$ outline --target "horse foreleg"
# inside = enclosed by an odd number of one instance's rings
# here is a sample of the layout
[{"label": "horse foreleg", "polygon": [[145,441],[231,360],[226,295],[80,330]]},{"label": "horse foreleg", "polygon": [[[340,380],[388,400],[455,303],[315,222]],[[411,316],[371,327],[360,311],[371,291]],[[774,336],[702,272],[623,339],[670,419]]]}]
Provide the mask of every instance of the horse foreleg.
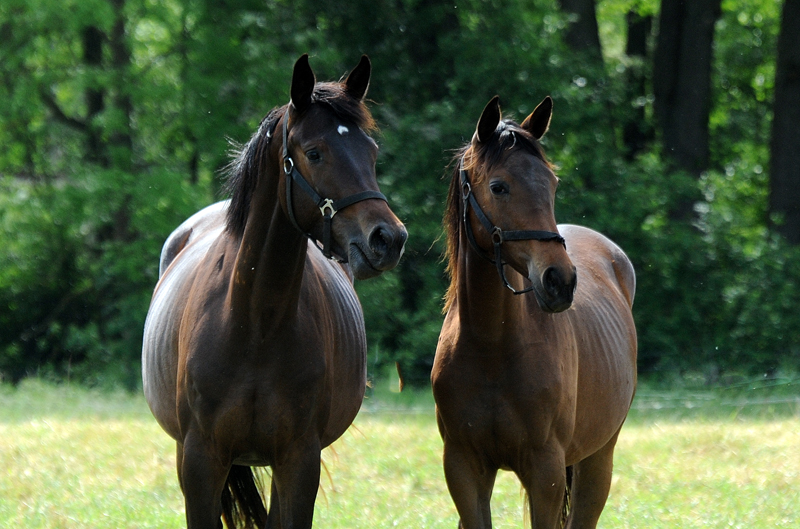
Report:
[{"label": "horse foreleg", "polygon": [[560,526],[563,510],[564,498],[566,487],[566,469],[563,451],[558,448],[551,448],[537,453],[531,456],[526,467],[517,473],[528,495],[531,523],[532,529],[554,529]]},{"label": "horse foreleg", "polygon": [[489,468],[480,461],[474,453],[465,450],[450,443],[445,442],[443,458],[445,476],[448,489],[458,512],[460,519],[459,528],[464,529],[490,529],[492,525],[490,501],[498,469]]},{"label": "horse foreleg", "polygon": [[[321,447],[318,439],[295,443],[290,453],[284,454],[279,463],[272,466],[272,497],[270,502],[269,525],[271,529],[310,529],[312,525],[314,507],[320,479]],[[279,509],[277,513],[273,513],[275,506]]]},{"label": "horse foreleg", "polygon": [[211,450],[209,443],[190,432],[184,440],[182,451],[179,446],[179,454],[182,452],[182,458],[179,462],[179,479],[184,494],[187,524],[188,529],[222,529],[221,515],[222,511],[221,499],[223,489],[231,465],[223,463],[220,457]]},{"label": "horse foreleg", "polygon": [[597,525],[598,521],[606,503],[610,489],[613,464],[613,453],[619,432],[617,432],[605,446],[587,458],[574,465],[573,481],[571,495],[571,509],[565,529],[594,529]]}]

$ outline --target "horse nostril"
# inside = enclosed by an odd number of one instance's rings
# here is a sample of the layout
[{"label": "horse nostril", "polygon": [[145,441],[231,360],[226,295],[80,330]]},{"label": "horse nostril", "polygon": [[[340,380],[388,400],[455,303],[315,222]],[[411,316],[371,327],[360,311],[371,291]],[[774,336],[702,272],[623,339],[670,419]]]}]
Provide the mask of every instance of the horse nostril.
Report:
[{"label": "horse nostril", "polygon": [[390,247],[391,247],[393,239],[391,232],[382,226],[377,226],[372,232],[369,238],[369,244],[370,248],[376,255],[385,255]]},{"label": "horse nostril", "polygon": [[548,267],[542,275],[542,285],[546,293],[554,299],[560,299],[566,301],[571,302],[574,296],[577,284],[577,275],[573,269],[572,274],[565,277],[564,273],[556,267]]},{"label": "horse nostril", "polygon": [[545,289],[551,296],[559,296],[565,288],[565,282],[560,272],[555,267],[548,267],[545,271],[542,277],[542,282]]}]

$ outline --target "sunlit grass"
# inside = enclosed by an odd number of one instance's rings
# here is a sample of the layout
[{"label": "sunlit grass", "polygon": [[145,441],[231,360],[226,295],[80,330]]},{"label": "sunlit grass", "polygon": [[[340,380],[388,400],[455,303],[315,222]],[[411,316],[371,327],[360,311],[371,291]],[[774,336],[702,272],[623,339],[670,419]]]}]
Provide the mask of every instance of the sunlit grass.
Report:
[{"label": "sunlit grass", "polygon": [[[790,392],[661,392],[641,390],[618,444],[612,492],[600,523],[601,528],[798,527],[800,523],[800,400]],[[103,393],[30,381],[15,389],[0,385],[0,527],[68,528],[121,527],[184,527],[183,502],[175,473],[173,441],[156,425],[140,395]],[[441,466],[441,442],[433,416],[433,402],[428,392],[393,394],[380,387],[367,401],[354,425],[323,457],[325,465],[315,516],[315,526],[339,528],[379,527],[456,528],[457,516],[445,486]],[[502,472],[493,497],[493,525],[498,528],[522,527],[523,507],[519,484],[513,474]]]}]

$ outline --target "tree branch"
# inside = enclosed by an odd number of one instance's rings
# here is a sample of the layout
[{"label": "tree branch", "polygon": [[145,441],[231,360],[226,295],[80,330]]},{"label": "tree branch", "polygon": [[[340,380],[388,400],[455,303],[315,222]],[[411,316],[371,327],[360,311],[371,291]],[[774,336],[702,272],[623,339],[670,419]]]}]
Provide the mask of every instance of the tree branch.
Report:
[{"label": "tree branch", "polygon": [[82,132],[87,132],[88,127],[86,122],[66,115],[56,101],[52,93],[46,88],[42,87],[40,90],[40,95],[44,103],[51,111],[57,120]]}]

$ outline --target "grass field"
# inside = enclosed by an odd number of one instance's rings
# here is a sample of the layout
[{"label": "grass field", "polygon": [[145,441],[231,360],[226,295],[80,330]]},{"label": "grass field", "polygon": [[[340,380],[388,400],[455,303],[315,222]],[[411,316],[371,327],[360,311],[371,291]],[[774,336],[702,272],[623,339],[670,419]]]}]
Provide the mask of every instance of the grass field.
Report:
[{"label": "grass field", "polygon": [[[612,492],[600,523],[601,528],[800,528],[800,386],[790,382],[779,389],[744,386],[732,390],[663,392],[641,388],[617,446]],[[183,528],[183,503],[174,468],[174,443],[158,428],[141,396],[122,393],[104,393],[28,380],[17,389],[0,385],[0,527],[53,528]],[[457,516],[444,484],[441,467],[441,443],[433,417],[433,404],[428,392],[395,394],[380,388],[366,402],[353,427],[323,456],[325,467],[315,515],[316,528],[456,528]],[[493,520],[496,528],[522,527],[523,505],[519,484],[511,473],[500,473],[493,499]]]}]

